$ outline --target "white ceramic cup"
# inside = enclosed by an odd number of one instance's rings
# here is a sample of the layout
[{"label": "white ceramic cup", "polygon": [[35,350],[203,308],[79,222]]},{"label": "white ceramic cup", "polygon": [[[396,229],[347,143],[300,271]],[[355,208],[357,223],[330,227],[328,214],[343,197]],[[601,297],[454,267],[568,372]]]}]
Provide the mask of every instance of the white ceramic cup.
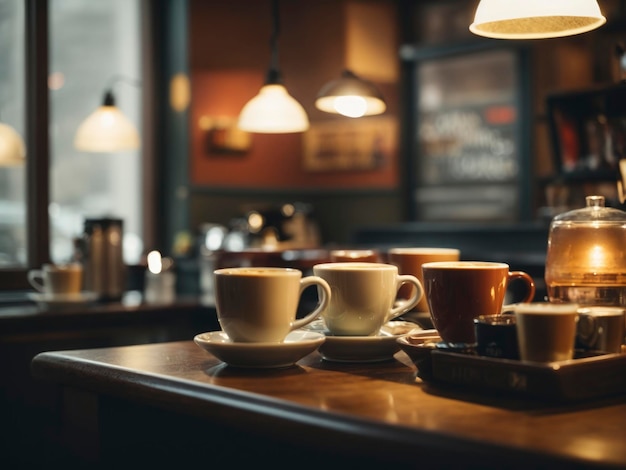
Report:
[{"label": "white ceramic cup", "polygon": [[80,294],[83,283],[83,268],[81,264],[77,263],[71,263],[62,265],[44,264],[41,269],[30,270],[27,275],[28,282],[38,291],[47,294]]},{"label": "white ceramic cup", "polygon": [[[315,276],[302,277],[302,272],[296,269],[273,267],[236,267],[215,270],[215,300],[218,319],[222,329],[233,342],[282,342],[289,332],[307,325],[317,318],[330,301],[331,289],[324,280]],[[297,318],[298,305],[302,294],[306,288],[314,285],[318,287],[318,303],[314,309],[301,318]]]},{"label": "white ceramic cup", "polygon": [[[418,279],[411,275],[399,275],[397,267],[391,264],[362,262],[339,262],[319,264],[313,267],[314,274],[326,280],[330,286],[332,294],[328,307],[321,313],[328,331],[333,335],[354,336],[368,336],[377,334],[383,324],[411,310],[419,301],[423,295],[423,287]],[[409,299],[400,301],[394,306],[399,289],[407,283],[415,287]]]},{"label": "white ceramic cup", "polygon": [[573,358],[579,304],[571,303],[530,302],[512,305],[516,318],[517,336],[521,361],[546,362],[569,360]]}]

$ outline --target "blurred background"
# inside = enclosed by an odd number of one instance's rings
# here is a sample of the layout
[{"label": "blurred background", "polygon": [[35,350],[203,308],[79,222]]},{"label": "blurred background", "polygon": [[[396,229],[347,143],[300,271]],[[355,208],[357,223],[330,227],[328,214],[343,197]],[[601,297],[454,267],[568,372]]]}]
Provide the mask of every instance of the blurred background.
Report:
[{"label": "blurred background", "polygon": [[[341,246],[437,243],[463,246],[467,230],[503,231],[506,243],[527,239],[528,250],[542,254],[549,220],[557,213],[584,205],[585,194],[604,194],[608,205],[621,206],[616,187],[624,145],[622,43],[626,29],[626,9],[622,0],[600,0],[608,24],[587,34],[539,41],[508,41],[479,38],[468,31],[477,2],[410,0],[293,0],[278,3],[279,29],[269,0],[108,0],[48,0],[44,2],[0,0],[0,122],[10,125],[25,139],[25,161],[0,166],[0,286],[6,290],[26,287],[25,271],[46,261],[63,262],[73,258],[87,218],[112,217],[123,219],[123,257],[128,265],[145,265],[145,254],[154,249],[188,263],[195,283],[204,254],[220,250],[239,251],[261,247],[283,250]],[[305,132],[269,134],[242,131],[236,124],[242,108],[262,87],[270,62],[272,38],[276,39],[282,82],[308,115],[309,127]],[[355,119],[318,110],[313,103],[323,85],[338,77],[347,69],[375,85],[387,103],[384,113]],[[101,151],[84,150],[75,144],[78,127],[104,100],[107,91],[113,91],[115,103],[137,130],[141,141],[136,147]]]}]

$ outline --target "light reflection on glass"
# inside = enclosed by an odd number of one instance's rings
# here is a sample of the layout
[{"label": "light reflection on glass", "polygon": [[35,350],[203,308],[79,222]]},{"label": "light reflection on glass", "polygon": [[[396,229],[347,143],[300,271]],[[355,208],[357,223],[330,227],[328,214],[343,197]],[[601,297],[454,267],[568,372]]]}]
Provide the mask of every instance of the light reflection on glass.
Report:
[{"label": "light reflection on glass", "polygon": [[602,267],[606,265],[606,251],[603,246],[599,245],[595,245],[590,248],[589,253],[589,263],[591,267]]}]

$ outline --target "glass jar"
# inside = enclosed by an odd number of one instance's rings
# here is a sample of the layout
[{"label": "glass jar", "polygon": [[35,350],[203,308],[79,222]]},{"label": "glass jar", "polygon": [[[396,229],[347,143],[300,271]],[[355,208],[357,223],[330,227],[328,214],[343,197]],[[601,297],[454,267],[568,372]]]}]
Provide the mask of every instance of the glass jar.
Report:
[{"label": "glass jar", "polygon": [[573,302],[583,305],[626,306],[626,212],[617,209],[605,207],[605,200],[603,196],[587,196],[586,201],[587,207],[574,210],[555,216],[550,225],[546,263],[545,278],[549,301],[554,302]]}]

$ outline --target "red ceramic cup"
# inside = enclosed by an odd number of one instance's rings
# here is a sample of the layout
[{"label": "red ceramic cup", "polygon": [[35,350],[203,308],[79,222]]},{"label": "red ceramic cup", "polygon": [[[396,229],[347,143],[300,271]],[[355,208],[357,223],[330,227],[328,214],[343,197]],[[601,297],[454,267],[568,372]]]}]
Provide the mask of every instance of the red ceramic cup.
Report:
[{"label": "red ceramic cup", "polygon": [[509,271],[509,265],[505,263],[474,261],[428,262],[422,265],[425,295],[427,299],[432,321],[444,342],[461,346],[475,345],[476,341],[474,319],[482,315],[500,315],[508,284],[515,279],[519,279],[526,283],[528,288],[524,302],[530,302],[535,294],[535,285],[531,276],[523,271]]}]

